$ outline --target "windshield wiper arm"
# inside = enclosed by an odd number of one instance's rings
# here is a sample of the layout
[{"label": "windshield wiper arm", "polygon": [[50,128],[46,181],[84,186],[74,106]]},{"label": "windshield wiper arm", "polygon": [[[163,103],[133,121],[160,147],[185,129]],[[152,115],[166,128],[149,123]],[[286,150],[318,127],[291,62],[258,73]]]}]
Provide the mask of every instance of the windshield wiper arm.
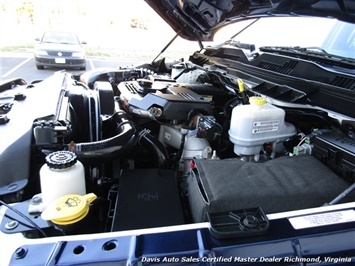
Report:
[{"label": "windshield wiper arm", "polygon": [[322,54],[327,56],[331,56],[329,57],[333,56],[327,52],[327,51],[320,47],[316,47],[316,46],[314,47],[297,47],[299,50],[309,53]]},{"label": "windshield wiper arm", "polygon": [[326,51],[320,47],[311,47],[289,46],[263,46],[258,49],[263,52],[268,52],[275,53],[292,56],[293,55],[303,59],[317,59],[325,63],[343,66],[344,67],[355,67],[355,59],[347,57],[343,57],[338,55],[331,54]]}]

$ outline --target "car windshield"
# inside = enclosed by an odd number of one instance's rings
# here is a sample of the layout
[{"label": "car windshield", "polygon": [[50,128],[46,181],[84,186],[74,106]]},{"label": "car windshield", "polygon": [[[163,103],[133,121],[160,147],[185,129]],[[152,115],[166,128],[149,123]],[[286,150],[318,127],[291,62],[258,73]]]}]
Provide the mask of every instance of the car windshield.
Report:
[{"label": "car windshield", "polygon": [[54,43],[67,44],[78,45],[79,43],[78,39],[74,33],[66,32],[54,32],[50,31],[52,32],[46,32],[43,37],[42,40],[42,42],[47,43]]},{"label": "car windshield", "polygon": [[[270,18],[263,18],[256,20],[249,20],[229,25],[217,32],[215,38],[216,43],[224,42],[230,44],[234,44],[238,43],[254,45],[257,51],[261,47],[269,46],[284,47],[298,47],[316,51],[320,53],[336,55],[342,57],[355,58],[355,25],[349,23],[341,22],[335,19],[300,17],[274,17]],[[225,42],[226,38],[230,41]]]}]

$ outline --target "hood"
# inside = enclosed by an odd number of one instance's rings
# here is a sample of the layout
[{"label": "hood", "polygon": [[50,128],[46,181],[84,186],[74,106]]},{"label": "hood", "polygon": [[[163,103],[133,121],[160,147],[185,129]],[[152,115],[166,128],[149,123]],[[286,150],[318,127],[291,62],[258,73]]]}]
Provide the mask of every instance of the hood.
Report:
[{"label": "hood", "polygon": [[227,24],[242,20],[268,16],[303,16],[332,17],[344,21],[353,23],[355,20],[355,6],[353,0],[272,0],[178,0],[145,0],[181,37],[189,40],[208,41],[212,41],[214,33],[220,28]]},{"label": "hood", "polygon": [[79,44],[68,44],[50,43],[40,43],[35,47],[39,50],[54,51],[77,52],[81,52],[83,49],[83,47]]}]

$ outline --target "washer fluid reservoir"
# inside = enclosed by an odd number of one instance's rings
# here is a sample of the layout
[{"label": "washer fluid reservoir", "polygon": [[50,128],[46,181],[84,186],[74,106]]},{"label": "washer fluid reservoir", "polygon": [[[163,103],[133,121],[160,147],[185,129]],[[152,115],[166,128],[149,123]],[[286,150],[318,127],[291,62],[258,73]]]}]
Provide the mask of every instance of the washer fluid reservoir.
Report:
[{"label": "washer fluid reservoir", "polygon": [[49,154],[46,158],[46,164],[41,167],[40,172],[40,180],[42,196],[43,203],[45,207],[49,205],[56,200],[61,197],[68,194],[74,194],[85,195],[86,193],[85,177],[84,168],[81,162],[77,160],[77,158],[75,154],[69,151],[59,151]]},{"label": "washer fluid reservoir", "polygon": [[84,195],[71,194],[63,196],[57,199],[48,206],[41,214],[41,218],[45,220],[50,220],[54,223],[60,225],[69,225],[78,222],[86,217],[89,212],[89,206],[97,197],[93,192],[88,194]]},{"label": "washer fluid reservoir", "polygon": [[281,142],[294,135],[297,133],[295,127],[291,124],[285,122],[285,111],[282,109],[267,103],[265,98],[254,96],[249,99],[250,104],[237,106],[232,111],[231,123],[229,133],[229,137],[232,143],[234,143],[234,153],[238,155],[259,155],[264,143],[271,143],[273,148],[273,152],[278,152],[283,148],[280,142]]}]

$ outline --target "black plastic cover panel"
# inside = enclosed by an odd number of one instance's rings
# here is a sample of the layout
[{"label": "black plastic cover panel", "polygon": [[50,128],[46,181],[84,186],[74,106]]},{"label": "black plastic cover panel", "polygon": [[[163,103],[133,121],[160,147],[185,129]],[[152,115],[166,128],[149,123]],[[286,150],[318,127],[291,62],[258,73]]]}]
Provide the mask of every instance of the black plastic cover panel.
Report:
[{"label": "black plastic cover panel", "polygon": [[[121,93],[121,98],[127,101],[128,105],[136,107],[143,110],[147,110],[152,107],[157,107],[162,109],[162,115],[158,119],[175,120],[187,120],[189,113],[193,110],[198,110],[205,114],[212,114],[212,108],[210,102],[200,95],[191,90],[189,85],[183,85],[174,83],[172,84],[161,82],[154,83],[149,93],[142,93],[143,91],[147,91],[147,89],[143,89],[136,81],[129,82],[121,82],[118,87]],[[210,86],[206,85],[201,85],[209,89]],[[156,86],[157,90],[152,90]]]},{"label": "black plastic cover panel", "polygon": [[138,169],[134,170],[124,170],[120,180],[120,186],[116,204],[116,209],[112,231],[116,231],[156,227],[183,224],[184,220],[179,198],[175,176],[173,171],[168,170],[150,169]]}]

